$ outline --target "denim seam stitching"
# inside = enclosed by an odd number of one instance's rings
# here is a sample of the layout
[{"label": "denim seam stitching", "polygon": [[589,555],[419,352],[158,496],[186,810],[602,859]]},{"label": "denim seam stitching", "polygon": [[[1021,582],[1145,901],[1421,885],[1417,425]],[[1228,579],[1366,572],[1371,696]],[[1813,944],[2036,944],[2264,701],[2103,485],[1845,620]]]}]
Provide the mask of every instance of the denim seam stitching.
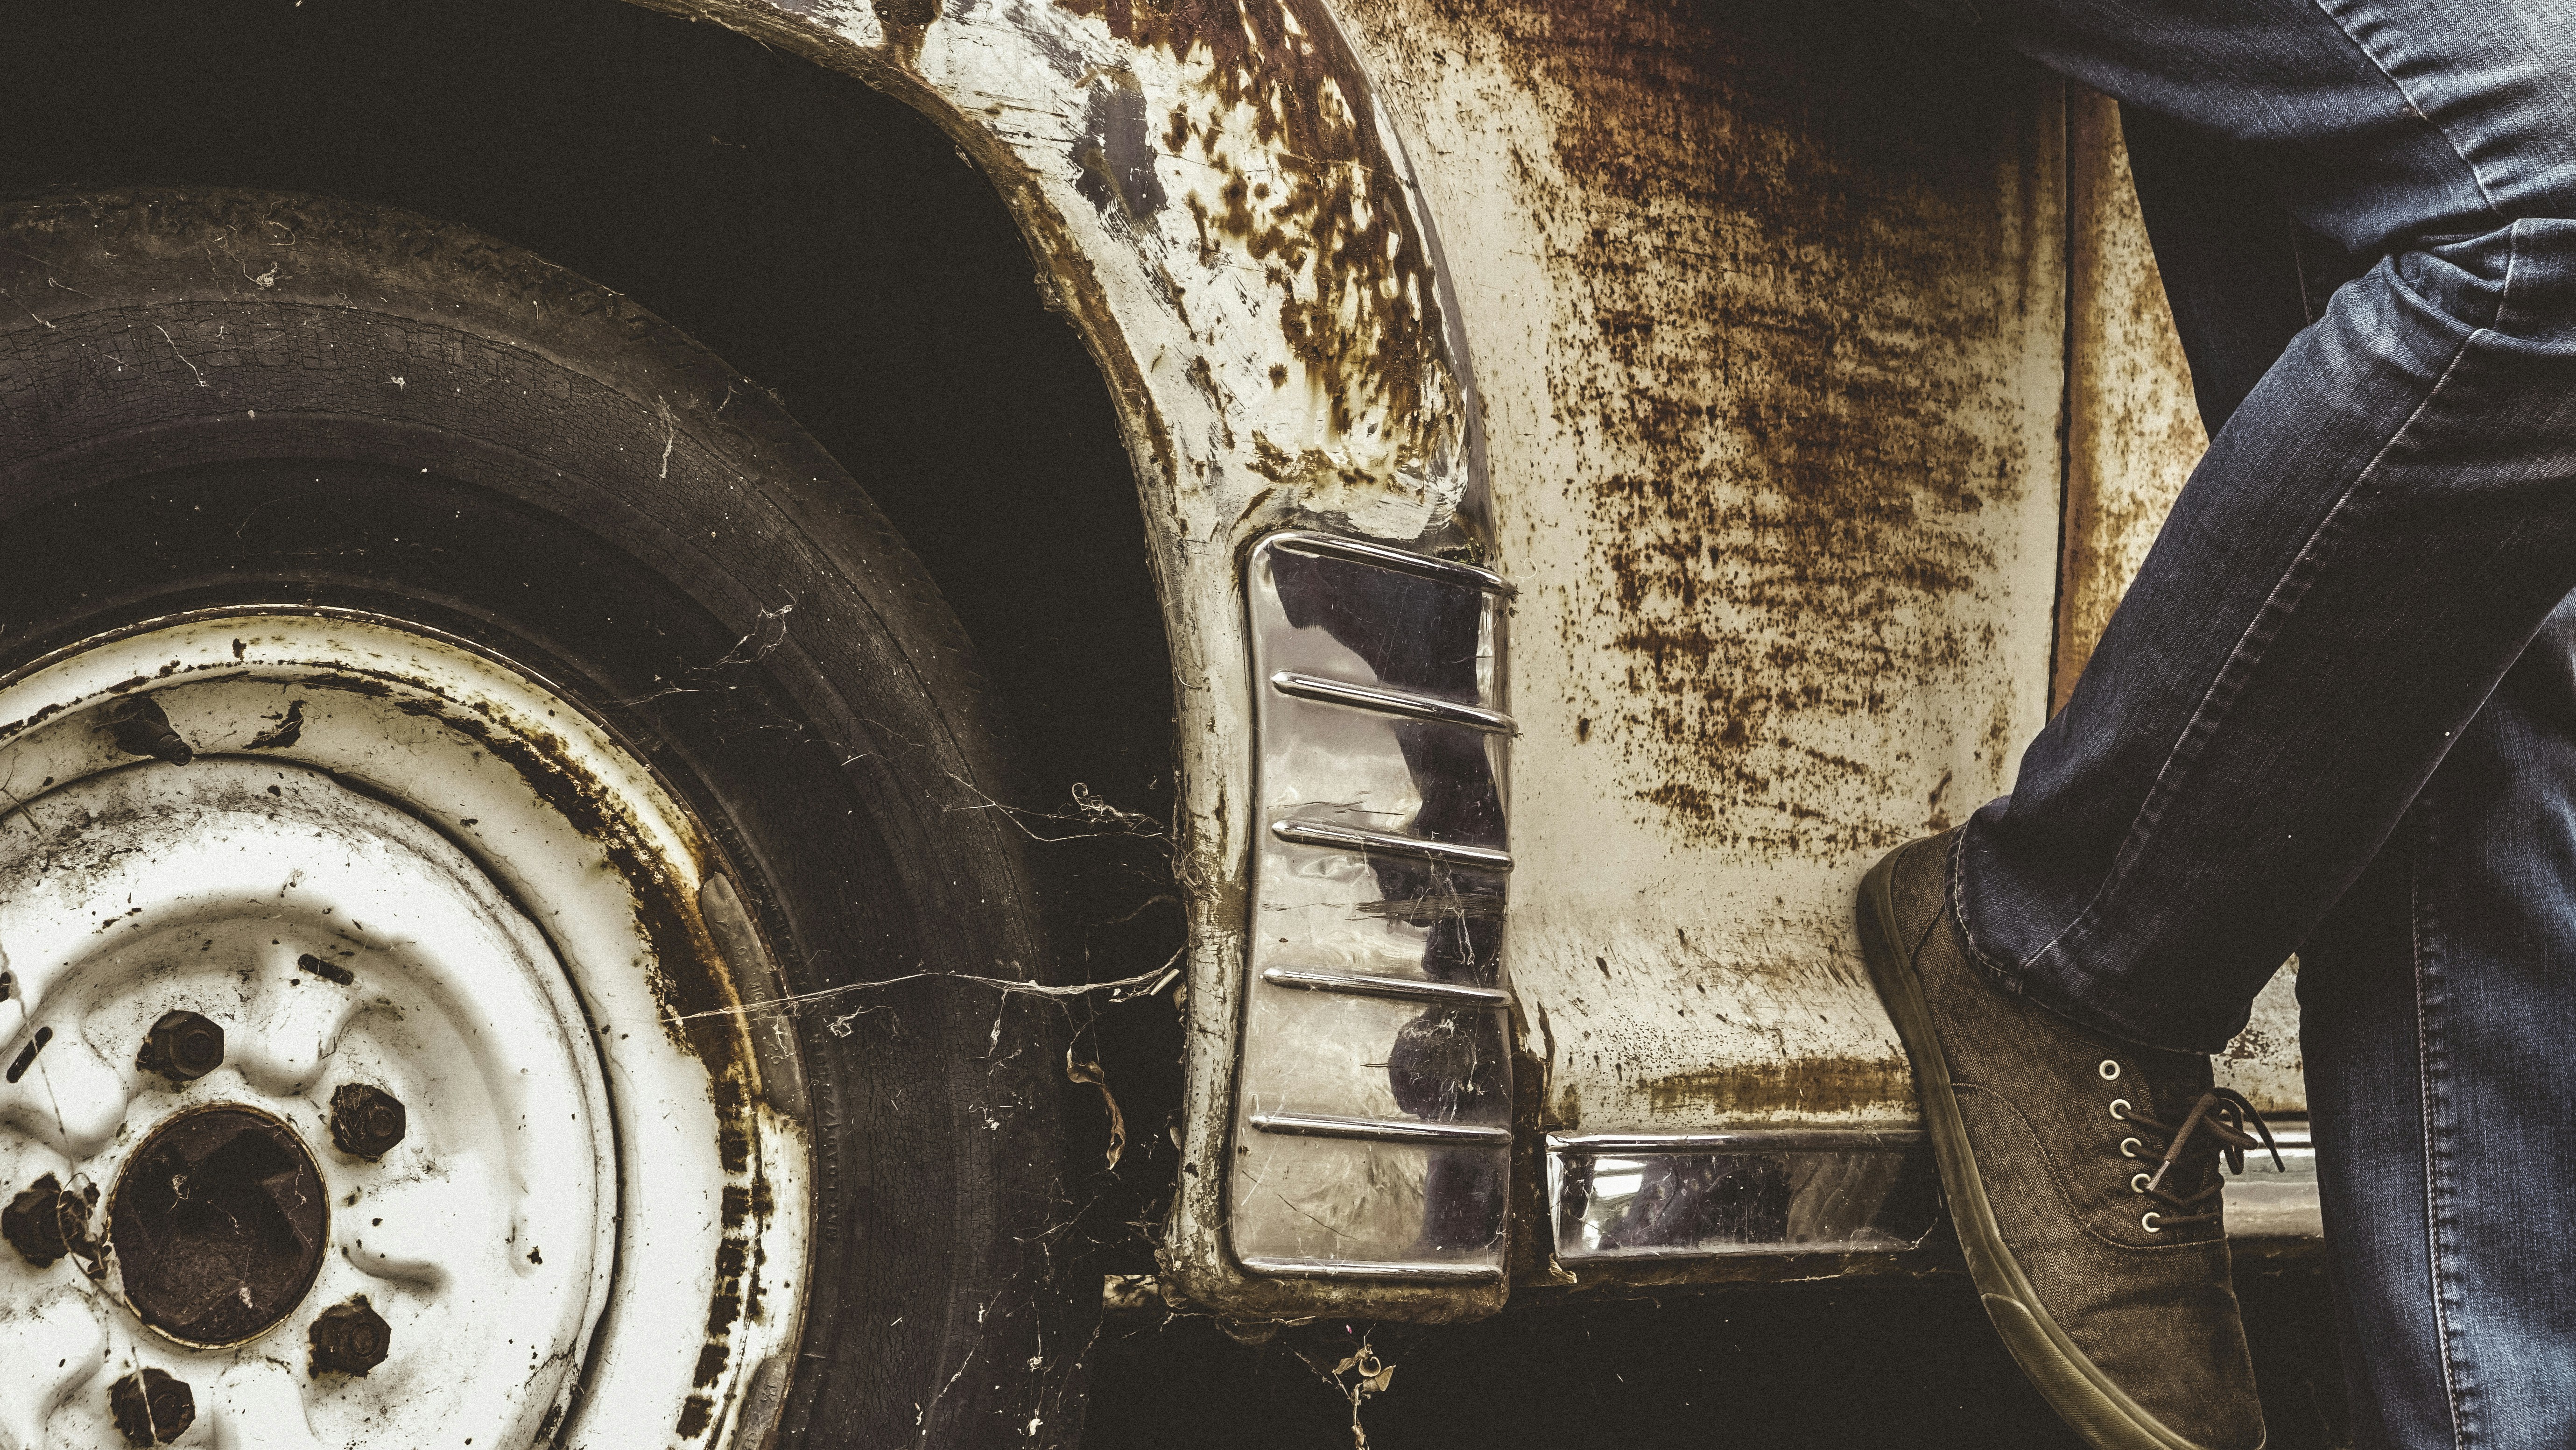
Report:
[{"label": "denim seam stitching", "polygon": [[1964,855],[1966,831],[1962,828],[1955,836],[1947,853],[1947,892],[1944,908],[1957,923],[1966,957],[1971,966],[1983,972],[1988,979],[2013,996],[2035,1001],[2026,990],[2026,984],[2013,969],[1977,942],[1965,908]]},{"label": "denim seam stitching", "polygon": [[2425,1003],[2426,949],[2426,911],[2420,879],[2422,861],[2431,844],[2430,803],[2415,834],[2425,838],[2411,843],[2408,862],[2408,903],[2409,949],[2418,1046],[2419,1125],[2422,1137],[2428,1290],[2443,1381],[2445,1406],[2450,1415],[2454,1450],[2465,1450],[2467,1439],[2461,1412],[2461,1395],[2451,1340],[2451,1325],[2444,1301],[2440,1197],[2435,1128],[2432,1035]]},{"label": "denim seam stitching", "polygon": [[[2387,457],[2430,408],[2484,329],[2477,329],[2464,338],[2422,400],[2342,492],[2270,592],[2209,687],[2166,758],[2101,886],[2068,924],[2020,965],[2025,973],[2073,938],[2084,939],[2102,903],[2124,880],[2207,738],[2224,722],[2226,708],[2241,691],[2243,674],[2260,662],[2261,651],[2305,593],[2308,581],[2301,577],[2319,557],[2319,544],[2342,519],[2353,499]],[[2284,594],[2295,581],[2299,587],[2284,603]],[[2115,991],[2107,994],[2116,999],[2126,996]]]},{"label": "denim seam stitching", "polygon": [[2506,325],[2509,320],[2513,301],[2513,288],[2518,272],[2521,253],[2520,241],[2523,233],[2523,222],[2516,218],[2507,228],[2507,252],[2504,277],[2500,286],[2491,329],[2509,335]]},{"label": "denim seam stitching", "polygon": [[1961,829],[1954,838],[1946,855],[1947,896],[1944,906],[1957,922],[1969,959],[1982,968],[2015,995],[2024,995],[2023,985],[2012,969],[1995,957],[1977,942],[1965,905],[1964,862],[1965,830]]},{"label": "denim seam stitching", "polygon": [[2409,112],[2437,135],[2470,176],[2486,206],[2500,219],[2511,219],[2480,169],[2446,127],[2434,120],[2432,115],[2380,57],[2324,0],[2312,0],[2313,4],[2391,86],[2404,102]]}]

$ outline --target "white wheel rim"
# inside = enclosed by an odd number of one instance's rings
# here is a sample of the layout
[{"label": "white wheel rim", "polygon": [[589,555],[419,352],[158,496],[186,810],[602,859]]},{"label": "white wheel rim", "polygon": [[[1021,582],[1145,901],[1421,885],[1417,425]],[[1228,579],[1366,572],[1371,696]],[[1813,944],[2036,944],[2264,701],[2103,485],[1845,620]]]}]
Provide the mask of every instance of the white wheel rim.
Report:
[{"label": "white wheel rim", "polygon": [[[329,1247],[313,1287],[277,1325],[228,1347],[192,1347],[150,1327],[124,1299],[114,1253],[95,1280],[71,1257],[41,1269],[0,1248],[0,1447],[124,1446],[108,1410],[112,1383],[148,1366],[189,1384],[197,1411],[179,1444],[387,1447],[756,1443],[776,1414],[804,1280],[808,1156],[791,1056],[752,1036],[740,1003],[771,999],[775,981],[739,914],[709,926],[700,902],[733,899],[692,816],[608,730],[527,671],[435,632],[378,618],[281,606],[161,620],[62,652],[0,685],[1,964],[13,981],[0,1010],[0,1068],[47,1039],[0,1094],[0,1197],[44,1176],[107,1193],[134,1147],[176,1112],[222,1102],[272,1113],[302,1138],[330,1195]],[[307,1336],[315,1314],[362,1294],[390,1327],[390,1354],[365,1376],[312,1372]],[[203,1013],[226,1031],[224,1065],[184,1085],[139,1068],[134,1053],[156,1017],[173,1008]],[[345,1083],[378,1085],[406,1104],[405,1138],[375,1162],[334,1149],[328,1100]],[[197,754],[186,766],[139,758],[116,745],[111,719],[146,694]]]}]

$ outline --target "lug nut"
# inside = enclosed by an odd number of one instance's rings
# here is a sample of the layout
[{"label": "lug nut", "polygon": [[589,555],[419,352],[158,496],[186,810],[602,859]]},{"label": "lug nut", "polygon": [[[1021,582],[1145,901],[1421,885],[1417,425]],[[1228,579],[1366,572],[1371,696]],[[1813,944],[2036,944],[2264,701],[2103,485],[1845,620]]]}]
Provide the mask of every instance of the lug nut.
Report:
[{"label": "lug nut", "polygon": [[194,1011],[178,1010],[165,1013],[150,1029],[136,1061],[139,1067],[163,1075],[175,1084],[185,1084],[201,1078],[222,1064],[226,1048],[222,1026]]},{"label": "lug nut", "polygon": [[317,1378],[327,1372],[363,1376],[386,1359],[389,1351],[389,1326],[371,1307],[365,1295],[359,1295],[318,1315],[309,1329],[310,1373]]},{"label": "lug nut", "polygon": [[192,1425],[195,1411],[191,1386],[156,1368],[146,1368],[117,1379],[109,1390],[110,1411],[115,1424],[129,1445],[142,1448],[176,1441]]},{"label": "lug nut", "polygon": [[379,1158],[402,1140],[408,1127],[405,1105],[384,1090],[368,1084],[345,1084],[336,1090],[332,1099],[331,1132],[334,1144],[345,1154],[366,1159]]},{"label": "lug nut", "polygon": [[34,1267],[46,1268],[66,1254],[90,1249],[87,1225],[90,1203],[82,1196],[62,1189],[57,1178],[50,1172],[14,1197],[5,1209],[0,1209],[0,1234]]}]

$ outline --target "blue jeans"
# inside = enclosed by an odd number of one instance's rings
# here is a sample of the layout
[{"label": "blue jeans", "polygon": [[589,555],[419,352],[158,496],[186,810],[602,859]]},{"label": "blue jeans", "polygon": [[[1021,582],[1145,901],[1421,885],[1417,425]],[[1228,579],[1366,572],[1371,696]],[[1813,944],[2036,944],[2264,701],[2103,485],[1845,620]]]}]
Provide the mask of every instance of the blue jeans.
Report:
[{"label": "blue jeans", "polygon": [[2013,793],[1976,813],[1960,844],[1956,900],[1975,951],[2013,988],[2073,1019],[2143,1044],[2214,1052],[2245,1022],[2254,994],[2288,954],[2300,954],[2303,1045],[2359,1442],[2403,1446],[2576,1446],[2576,801],[2576,233],[2576,0],[1972,0],[1977,19],[2032,56],[2123,101],[2147,214],[2214,440],[2064,709],[2027,749]]}]

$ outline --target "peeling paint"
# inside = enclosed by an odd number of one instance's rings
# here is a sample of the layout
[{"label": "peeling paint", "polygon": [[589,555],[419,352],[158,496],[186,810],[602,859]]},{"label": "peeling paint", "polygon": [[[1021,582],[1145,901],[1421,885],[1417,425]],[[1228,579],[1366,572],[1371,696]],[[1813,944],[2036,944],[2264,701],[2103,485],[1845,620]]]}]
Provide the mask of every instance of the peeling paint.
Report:
[{"label": "peeling paint", "polygon": [[1072,148],[1071,159],[1081,173],[1075,190],[1105,214],[1114,206],[1130,226],[1146,224],[1167,205],[1167,196],[1155,171],[1155,154],[1147,130],[1144,93],[1132,74],[1120,73],[1094,84],[1086,100],[1083,132]]}]

